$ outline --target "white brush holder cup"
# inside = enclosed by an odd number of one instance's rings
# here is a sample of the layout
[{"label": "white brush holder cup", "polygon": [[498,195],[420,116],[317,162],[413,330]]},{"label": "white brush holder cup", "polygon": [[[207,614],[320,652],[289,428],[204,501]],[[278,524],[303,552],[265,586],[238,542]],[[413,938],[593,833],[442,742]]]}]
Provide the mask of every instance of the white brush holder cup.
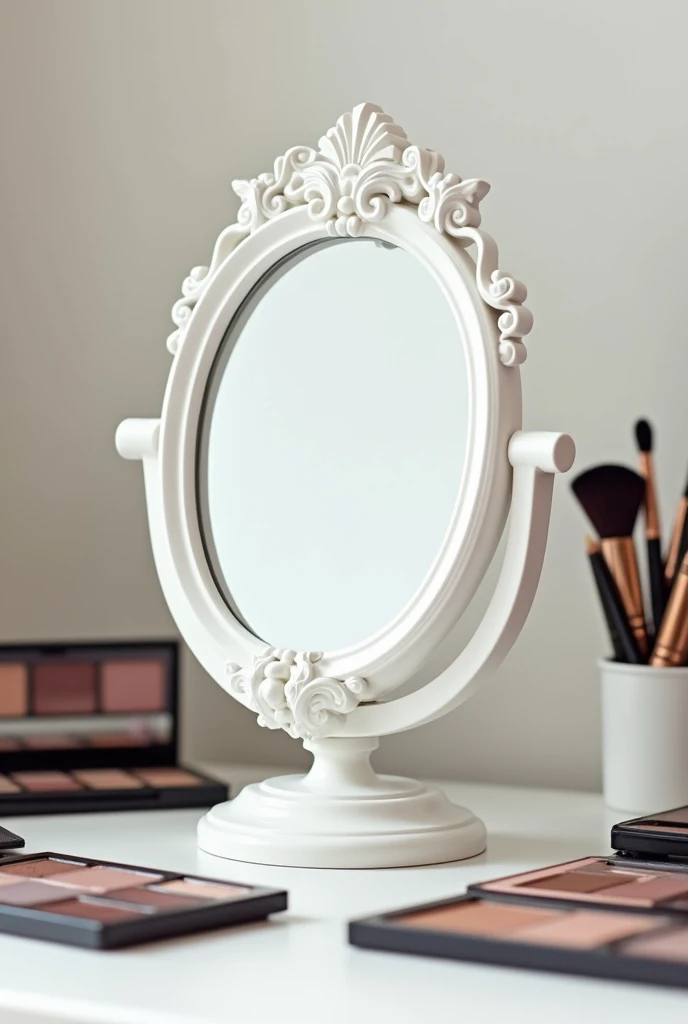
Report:
[{"label": "white brush holder cup", "polygon": [[[519,366],[525,358],[523,338],[532,325],[523,284],[498,269],[496,244],[480,227],[479,204],[490,186],[446,173],[441,155],[411,144],[402,129],[379,108],[364,103],[338,121],[315,148],[298,145],[277,159],[271,172],[233,185],[242,202],[237,219],[217,239],[210,267],[196,267],[183,285],[168,346],[174,357],[160,419],[124,421],[116,434],[119,453],[143,462],[151,541],[160,582],[178,629],[202,666],[230,695],[257,713],[260,726],[285,730],[315,755],[312,771],[247,787],[233,800],[212,809],[199,824],[199,846],[216,856],[281,865],[357,868],[423,864],[471,857],[486,848],[485,828],[470,811],[453,806],[439,790],[409,779],[378,776],[368,763],[379,737],[425,724],[457,707],[503,659],[522,628],[536,590],[544,557],[554,474],[569,469],[575,453],[570,437],[555,433],[523,433]],[[508,542],[501,574],[484,620],[458,657],[451,633],[493,558],[509,512]],[[439,674],[424,686],[398,699],[388,696],[421,669],[431,653]]]},{"label": "white brush holder cup", "polygon": [[605,802],[616,810],[639,813],[652,813],[688,804],[688,668],[658,668],[603,660],[599,662],[601,677],[603,771],[603,790]]}]

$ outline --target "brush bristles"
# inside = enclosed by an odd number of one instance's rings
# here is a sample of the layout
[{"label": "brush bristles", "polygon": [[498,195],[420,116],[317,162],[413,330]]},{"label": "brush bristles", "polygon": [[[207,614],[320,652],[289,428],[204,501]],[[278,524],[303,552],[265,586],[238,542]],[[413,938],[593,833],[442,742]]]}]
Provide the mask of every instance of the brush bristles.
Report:
[{"label": "brush bristles", "polygon": [[653,448],[653,439],[652,428],[649,422],[645,419],[641,419],[635,423],[635,433],[638,447],[641,452],[651,452]]},{"label": "brush bristles", "polygon": [[574,479],[571,485],[572,489],[596,530],[601,538],[623,537],[632,535],[638,512],[645,495],[645,481],[639,474],[628,468],[620,465],[601,465],[584,472]]}]

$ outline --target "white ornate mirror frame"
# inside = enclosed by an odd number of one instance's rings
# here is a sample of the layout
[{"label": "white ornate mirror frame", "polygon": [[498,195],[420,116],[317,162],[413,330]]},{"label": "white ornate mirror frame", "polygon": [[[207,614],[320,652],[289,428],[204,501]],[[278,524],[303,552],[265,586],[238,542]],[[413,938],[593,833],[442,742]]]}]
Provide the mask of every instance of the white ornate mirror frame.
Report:
[{"label": "white ornate mirror frame", "polygon": [[[166,599],[184,640],[209,674],[234,697],[257,713],[259,725],[284,729],[315,755],[308,775],[282,777],[244,789],[236,799],[211,810],[199,824],[199,845],[207,852],[236,859],[295,866],[378,867],[440,862],[476,855],[486,847],[485,829],[470,811],[452,805],[439,790],[408,779],[377,776],[368,762],[379,737],[427,723],[458,706],[503,659],[523,626],[536,590],[545,550],[554,473],[571,468],[574,444],[566,434],[522,432],[519,364],[526,358],[522,339],[532,326],[524,285],[498,270],[496,244],[480,227],[479,203],[490,186],[446,173],[440,154],[411,145],[403,131],[378,107],[365,103],[341,118],[314,149],[299,145],[276,160],[272,173],[233,185],[242,202],[236,222],[219,234],[210,268],[196,267],[182,285],[183,296],[172,309],[176,329],[167,342],[174,356],[160,420],[124,420],[115,439],[121,456],[143,461],[148,514],[155,562]],[[362,236],[399,246],[418,259],[437,280],[455,316],[467,364],[470,402],[467,454],[461,489],[441,550],[413,599],[384,629],[350,648],[324,652],[276,650],[254,636],[233,614],[217,588],[206,558],[199,519],[196,480],[199,426],[209,376],[225,332],[250,292],[276,263],[305,246],[332,238]],[[381,696],[410,678],[451,630],[470,601],[496,549],[511,505],[506,555],[491,603],[477,631],[455,662],[426,686],[401,698],[381,701]]]}]

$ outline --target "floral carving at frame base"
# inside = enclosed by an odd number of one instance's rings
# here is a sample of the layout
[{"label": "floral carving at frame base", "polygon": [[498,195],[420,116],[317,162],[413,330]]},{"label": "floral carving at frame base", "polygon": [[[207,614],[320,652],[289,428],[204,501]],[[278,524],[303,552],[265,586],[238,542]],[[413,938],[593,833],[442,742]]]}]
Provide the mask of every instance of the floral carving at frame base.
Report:
[{"label": "floral carving at frame base", "polygon": [[229,673],[228,691],[242,703],[258,713],[258,725],[273,729],[283,728],[292,738],[313,739],[323,735],[331,735],[363,698],[367,685],[364,679],[356,677],[340,680],[318,675],[317,665],[322,657],[322,652],[299,652],[269,648],[255,656],[250,669],[243,669],[235,663],[228,663],[225,670]]},{"label": "floral carving at frame base", "polygon": [[182,343],[192,311],[215,271],[240,242],[267,221],[296,206],[306,205],[313,221],[322,222],[327,235],[334,237],[358,237],[367,223],[380,221],[386,216],[390,203],[415,206],[419,218],[463,247],[475,245],[476,280],[482,300],[499,314],[499,358],[507,367],[524,362],[526,351],[522,338],[532,329],[532,314],[522,304],[527,296],[524,284],[499,270],[496,242],[480,228],[479,204],[491,187],[481,179],[466,179],[444,171],[444,159],[438,152],[411,145],[403,129],[376,105],[362,104],[340,118],[319,142],[318,150],[303,146],[293,147],[275,161],[273,171],[251,179],[232,182],[241,203],[236,223],[226,228],[217,240],[210,267],[195,267],[182,284],[182,296],[171,309],[176,328],[166,343],[174,354]]}]

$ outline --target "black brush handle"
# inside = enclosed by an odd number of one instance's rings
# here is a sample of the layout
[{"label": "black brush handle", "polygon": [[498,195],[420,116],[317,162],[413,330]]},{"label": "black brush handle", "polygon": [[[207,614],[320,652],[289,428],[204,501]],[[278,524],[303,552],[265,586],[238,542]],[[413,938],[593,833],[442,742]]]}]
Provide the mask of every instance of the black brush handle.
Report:
[{"label": "black brush handle", "polygon": [[658,634],[666,605],[667,596],[660,540],[656,538],[647,539],[647,550],[651,603],[655,634]]},{"label": "black brush handle", "polygon": [[645,662],[629,623],[618,588],[610,572],[604,557],[599,551],[588,555],[610,634],[616,659],[631,664],[641,664]]}]

